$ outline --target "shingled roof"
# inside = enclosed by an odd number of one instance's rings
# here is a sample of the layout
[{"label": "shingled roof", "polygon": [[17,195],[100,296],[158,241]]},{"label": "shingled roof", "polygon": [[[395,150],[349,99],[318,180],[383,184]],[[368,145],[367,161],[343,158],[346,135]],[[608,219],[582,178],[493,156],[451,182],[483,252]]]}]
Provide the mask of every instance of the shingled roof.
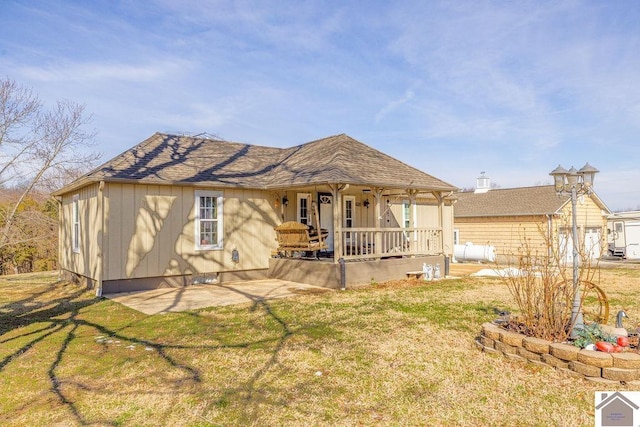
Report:
[{"label": "shingled roof", "polygon": [[526,187],[503,189],[492,189],[485,193],[463,192],[454,194],[457,199],[454,209],[454,217],[460,217],[511,216],[555,214],[560,210],[564,204],[570,201],[570,197],[566,195],[559,196],[553,186],[536,186],[532,187]]},{"label": "shingled roof", "polygon": [[337,135],[289,148],[275,148],[203,138],[156,133],[143,142],[110,160],[57,193],[62,194],[89,182],[108,181],[135,182],[149,184],[194,184],[218,187],[234,187],[270,189],[309,185],[334,184],[347,184],[409,189],[425,191],[456,191],[455,187],[368,146],[344,134]]}]

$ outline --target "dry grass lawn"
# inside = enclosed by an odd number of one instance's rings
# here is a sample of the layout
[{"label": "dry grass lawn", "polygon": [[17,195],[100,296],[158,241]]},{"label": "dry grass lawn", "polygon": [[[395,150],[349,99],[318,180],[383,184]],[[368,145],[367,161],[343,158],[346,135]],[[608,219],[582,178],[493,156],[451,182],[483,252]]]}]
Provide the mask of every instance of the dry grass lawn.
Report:
[{"label": "dry grass lawn", "polygon": [[[303,295],[288,299],[180,313],[147,316],[63,282],[56,282],[53,274],[0,277],[0,424],[12,426],[94,425],[179,426],[257,425],[264,426],[299,425],[485,425],[500,426],[525,425],[590,426],[594,424],[594,393],[603,386],[561,375],[554,370],[520,363],[479,352],[473,344],[482,323],[495,319],[494,309],[514,309],[507,288],[497,279],[464,277],[476,266],[452,265],[452,273],[461,277],[428,283],[412,280],[374,285],[352,290]],[[632,323],[639,321],[640,269],[602,269],[599,282],[612,300],[612,312],[625,307]]]}]

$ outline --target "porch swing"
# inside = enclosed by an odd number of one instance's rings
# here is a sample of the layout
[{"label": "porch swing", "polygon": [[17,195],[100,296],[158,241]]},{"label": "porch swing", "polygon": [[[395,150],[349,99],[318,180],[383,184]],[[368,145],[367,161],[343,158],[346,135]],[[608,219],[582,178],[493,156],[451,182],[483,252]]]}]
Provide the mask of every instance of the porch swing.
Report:
[{"label": "porch swing", "polygon": [[328,234],[327,229],[320,229],[319,215],[317,205],[313,201],[313,214],[315,219],[316,227],[314,228],[306,224],[295,221],[288,221],[274,228],[278,245],[277,252],[282,254],[286,257],[293,257],[293,252],[313,252],[318,259],[318,251],[329,249],[326,240]]}]

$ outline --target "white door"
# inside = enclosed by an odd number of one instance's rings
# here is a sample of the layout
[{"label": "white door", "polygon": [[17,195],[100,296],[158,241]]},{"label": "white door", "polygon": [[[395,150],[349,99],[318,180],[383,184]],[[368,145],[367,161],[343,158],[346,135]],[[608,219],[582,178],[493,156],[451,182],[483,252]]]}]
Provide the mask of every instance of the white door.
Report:
[{"label": "white door", "polygon": [[567,232],[561,231],[559,235],[559,262],[572,263],[573,261],[573,243],[572,239],[571,234]]},{"label": "white door", "polygon": [[620,221],[615,221],[613,227],[614,227],[613,234],[613,242],[615,248],[622,248],[626,246],[625,226],[624,222]]},{"label": "white door", "polygon": [[590,259],[596,259],[600,258],[601,254],[601,233],[600,228],[595,227],[586,229],[584,243],[585,241],[585,252]]},{"label": "white door", "polygon": [[640,259],[640,222],[627,222],[625,226],[626,242],[626,255],[627,259]]},{"label": "white door", "polygon": [[343,196],[342,218],[343,220],[342,226],[345,232],[343,235],[343,253],[349,255],[356,254],[358,250],[359,242],[357,242],[356,237],[353,233],[347,231],[347,229],[355,227],[355,219],[356,211],[355,213],[356,205],[355,196]]},{"label": "white door", "polygon": [[333,223],[333,197],[328,194],[320,194],[319,197],[320,206],[319,208],[320,224],[321,228],[328,230],[327,244],[329,251],[333,251],[334,240],[333,236],[334,232]]}]

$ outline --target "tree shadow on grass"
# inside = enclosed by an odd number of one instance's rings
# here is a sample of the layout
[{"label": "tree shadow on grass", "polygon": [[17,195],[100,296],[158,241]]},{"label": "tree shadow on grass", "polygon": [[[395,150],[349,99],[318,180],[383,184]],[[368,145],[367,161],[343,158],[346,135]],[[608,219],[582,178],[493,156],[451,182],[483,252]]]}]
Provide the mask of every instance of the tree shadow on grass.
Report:
[{"label": "tree shadow on grass", "polygon": [[[144,339],[121,332],[122,328],[115,328],[86,319],[82,314],[83,310],[97,303],[107,303],[105,299],[90,296],[86,289],[75,286],[71,289],[68,283],[58,282],[54,284],[48,284],[49,290],[34,289],[32,294],[0,307],[0,345],[21,340],[19,347],[0,359],[0,375],[14,361],[32,348],[51,339],[57,334],[65,334],[59,347],[52,353],[53,359],[46,369],[50,390],[68,411],[70,419],[80,425],[100,424],[105,425],[118,425],[116,420],[96,420],[81,409],[86,402],[75,401],[70,392],[64,390],[68,385],[89,391],[93,388],[62,378],[59,373],[61,366],[69,356],[68,352],[71,345],[79,337],[79,328],[89,328],[111,338],[143,346],[148,350],[152,350],[163,362],[185,374],[177,382],[178,387],[185,382],[198,383],[203,382],[201,372],[193,366],[177,358],[170,353],[174,350],[218,350],[228,348],[247,348],[251,346],[269,344],[271,356],[261,365],[253,368],[254,372],[248,380],[231,389],[225,390],[219,402],[229,398],[240,399],[244,402],[244,417],[248,422],[256,417],[255,411],[260,406],[256,396],[257,384],[278,362],[278,356],[293,332],[285,321],[275,313],[270,304],[261,297],[248,297],[254,299],[249,312],[261,311],[277,323],[278,330],[276,336],[242,342],[217,345],[198,345],[168,344]],[[57,294],[50,289],[63,286],[66,292],[63,296],[58,293],[54,299],[47,297]],[[190,316],[203,317],[196,312],[189,312]],[[43,325],[32,331],[31,325]],[[28,411],[28,402],[24,408]],[[25,329],[21,334],[19,329]]]}]

